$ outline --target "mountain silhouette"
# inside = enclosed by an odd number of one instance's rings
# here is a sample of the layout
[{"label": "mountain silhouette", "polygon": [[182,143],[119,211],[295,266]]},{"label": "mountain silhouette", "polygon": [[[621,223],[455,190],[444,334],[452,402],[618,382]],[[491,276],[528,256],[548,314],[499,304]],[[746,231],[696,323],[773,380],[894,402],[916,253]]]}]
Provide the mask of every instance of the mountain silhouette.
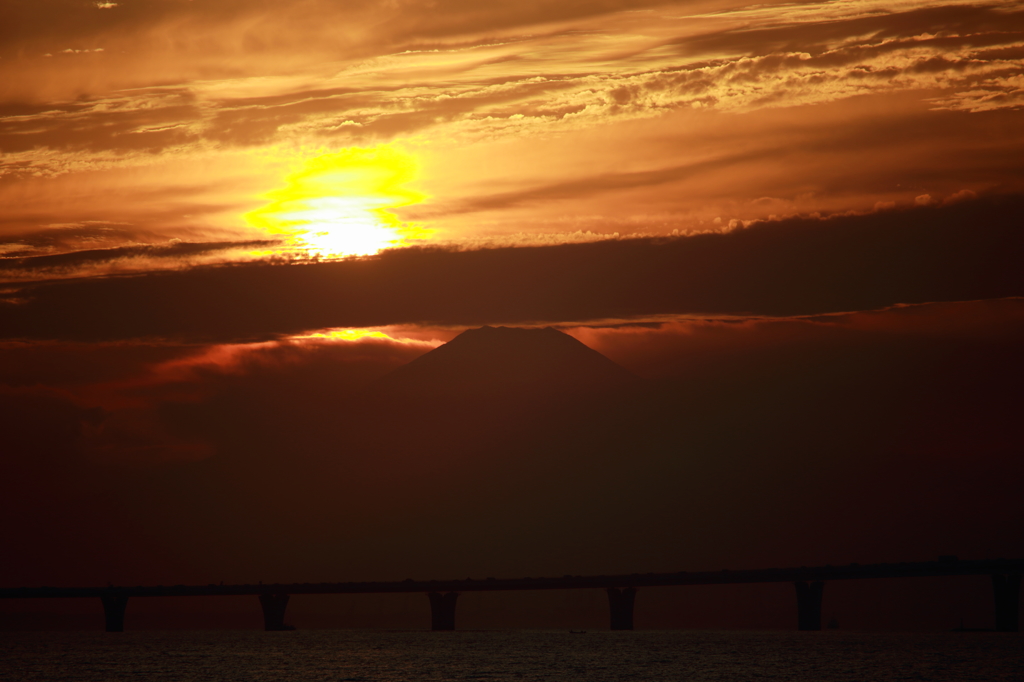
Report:
[{"label": "mountain silhouette", "polygon": [[[625,465],[639,429],[635,418],[646,384],[624,368],[569,335],[552,328],[484,327],[465,331],[447,343],[390,372],[360,394],[352,412],[340,414],[337,429],[345,435],[345,451],[356,455],[345,460],[344,474],[370,484],[404,489],[404,499],[420,498],[423,510],[441,509],[459,497],[462,484],[469,480],[484,497],[470,506],[489,505],[495,499],[533,498],[536,509],[562,508],[566,501],[612,494],[603,482],[586,483],[586,477],[602,476],[608,466]],[[419,492],[422,480],[434,481],[428,493]],[[531,514],[515,503],[513,515]],[[581,491],[570,494],[571,480]]]},{"label": "mountain silhouette", "polygon": [[434,393],[450,393],[473,394],[497,392],[532,392],[557,393],[614,388],[635,381],[636,377],[624,368],[571,336],[550,327],[541,328],[485,327],[467,330],[450,341],[386,375],[374,385],[377,391],[399,395]]}]

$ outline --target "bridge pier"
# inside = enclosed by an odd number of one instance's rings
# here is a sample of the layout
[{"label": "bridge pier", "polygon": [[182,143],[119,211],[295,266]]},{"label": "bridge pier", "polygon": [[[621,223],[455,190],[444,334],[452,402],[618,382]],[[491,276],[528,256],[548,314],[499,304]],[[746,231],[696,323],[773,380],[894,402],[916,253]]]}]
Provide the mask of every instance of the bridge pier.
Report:
[{"label": "bridge pier", "polygon": [[451,631],[455,630],[455,617],[456,601],[459,595],[459,592],[450,592],[443,594],[436,592],[429,592],[428,596],[431,608],[431,627],[432,631]]},{"label": "bridge pier", "polygon": [[259,596],[259,600],[263,613],[265,627],[265,631],[278,631],[293,630],[294,628],[285,624],[284,621],[286,609],[290,596],[287,594],[273,594],[267,593]]},{"label": "bridge pier", "polygon": [[633,609],[636,592],[636,588],[630,587],[620,589],[609,587],[607,591],[610,610],[610,630],[633,630]]},{"label": "bridge pier", "polygon": [[1017,632],[1019,628],[1019,602],[1021,574],[991,574],[994,598],[996,631],[1003,632]]},{"label": "bridge pier", "polygon": [[798,612],[798,631],[821,631],[821,610],[824,581],[796,581],[794,584],[796,589]]},{"label": "bridge pier", "polygon": [[111,594],[105,594],[101,596],[101,601],[104,609],[105,627],[105,632],[123,632],[124,628],[124,615],[129,596],[118,594]]}]

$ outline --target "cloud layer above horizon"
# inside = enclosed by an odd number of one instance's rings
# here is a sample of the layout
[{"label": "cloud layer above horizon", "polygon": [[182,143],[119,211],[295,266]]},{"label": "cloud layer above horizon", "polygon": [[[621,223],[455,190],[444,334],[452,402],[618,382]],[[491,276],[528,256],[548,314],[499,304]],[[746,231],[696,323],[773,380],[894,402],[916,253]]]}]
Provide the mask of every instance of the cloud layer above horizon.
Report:
[{"label": "cloud layer above horizon", "polygon": [[306,2],[256,5],[228,0],[214,2],[90,3],[50,0],[39,3],[7,3],[0,13],[0,203],[0,255],[10,258],[112,249],[104,267],[64,274],[99,275],[298,255],[241,218],[285,185],[285,176],[319,154],[384,145],[412,155],[420,170],[410,189],[425,199],[393,211],[401,219],[423,227],[428,242],[457,248],[571,243],[631,235],[652,236],[726,230],[745,221],[937,202],[966,193],[1020,192],[1024,141],[1018,110],[1024,101],[1024,14],[1014,2],[819,2],[750,4],[729,0],[684,3],[632,1],[516,3],[515,7],[458,1],[363,3]]},{"label": "cloud layer above horizon", "polygon": [[[331,328],[361,328],[394,325],[459,328],[491,324],[530,325],[642,320],[674,317],[787,317],[871,310],[906,304],[1023,297],[1024,281],[1018,258],[1024,250],[1024,202],[1015,197],[856,215],[761,222],[722,234],[603,241],[587,244],[452,251],[444,249],[415,248],[387,251],[374,258],[300,264],[256,263],[199,267],[168,272],[16,284],[0,297],[0,339],[102,341],[141,339],[212,343],[273,339]],[[26,273],[38,272],[37,259],[30,258],[17,261]]]}]

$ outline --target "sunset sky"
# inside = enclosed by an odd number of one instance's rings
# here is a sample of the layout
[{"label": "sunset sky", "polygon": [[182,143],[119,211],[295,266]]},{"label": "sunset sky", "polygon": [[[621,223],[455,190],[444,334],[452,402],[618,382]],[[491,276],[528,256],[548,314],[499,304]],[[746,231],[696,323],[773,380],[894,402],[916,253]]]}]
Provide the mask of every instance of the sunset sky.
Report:
[{"label": "sunset sky", "polygon": [[[403,0],[256,2],[245,0],[4,0],[0,7],[0,419],[4,435],[1,509],[15,560],[0,568],[3,585],[432,578],[693,570],[829,563],[1024,556],[1022,385],[1024,369],[1024,11],[1019,2],[651,0]],[[444,398],[442,385],[392,405],[373,393],[381,377],[466,331],[482,325],[560,329],[623,366],[645,386],[575,403],[477,395]],[[894,623],[935,627],[944,613]],[[606,533],[619,533],[628,548],[609,553]]]}]

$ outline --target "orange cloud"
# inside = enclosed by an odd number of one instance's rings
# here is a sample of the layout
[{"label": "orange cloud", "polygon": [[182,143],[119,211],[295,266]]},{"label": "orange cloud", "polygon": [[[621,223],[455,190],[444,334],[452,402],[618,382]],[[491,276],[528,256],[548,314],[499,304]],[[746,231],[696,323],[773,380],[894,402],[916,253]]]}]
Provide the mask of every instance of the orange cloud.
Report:
[{"label": "orange cloud", "polygon": [[[1,36],[0,149],[1,199],[8,208],[0,239],[13,242],[49,224],[103,221],[133,224],[130,236],[109,246],[168,241],[243,241],[254,238],[242,219],[288,172],[280,157],[300,158],[309,149],[339,150],[402,141],[423,160],[423,187],[433,202],[395,212],[399,220],[425,219],[439,241],[464,244],[517,243],[578,240],[577,234],[667,234],[777,215],[866,209],[878,203],[1015,185],[1021,174],[1003,150],[1021,147],[1014,108],[1020,95],[1020,11],[1013,3],[903,3],[896,9],[874,2],[748,5],[727,1],[694,4],[627,2],[530,3],[485,8],[464,2],[371,4],[311,2],[257,7],[237,2],[108,7],[52,0],[47,11],[8,7],[18,32]],[[777,200],[771,208],[755,203],[763,196]]]}]

